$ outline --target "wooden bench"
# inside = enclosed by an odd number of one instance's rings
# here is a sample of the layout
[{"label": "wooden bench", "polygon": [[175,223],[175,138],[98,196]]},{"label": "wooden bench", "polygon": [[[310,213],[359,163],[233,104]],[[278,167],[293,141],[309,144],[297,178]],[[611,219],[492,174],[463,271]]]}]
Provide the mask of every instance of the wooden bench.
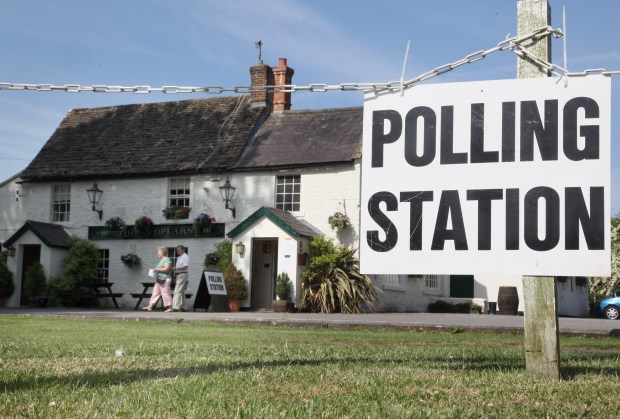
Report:
[{"label": "wooden bench", "polygon": [[75,299],[90,300],[95,301],[102,298],[111,298],[116,308],[119,308],[116,298],[121,298],[125,294],[121,293],[113,293],[105,294],[87,293],[74,292],[69,295]]}]

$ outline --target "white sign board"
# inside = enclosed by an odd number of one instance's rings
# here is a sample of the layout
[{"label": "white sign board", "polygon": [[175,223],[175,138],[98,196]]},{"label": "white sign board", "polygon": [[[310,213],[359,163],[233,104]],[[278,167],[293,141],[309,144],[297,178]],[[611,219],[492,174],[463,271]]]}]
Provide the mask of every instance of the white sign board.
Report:
[{"label": "white sign board", "polygon": [[611,82],[608,76],[569,78],[567,85],[561,79],[545,78],[458,83],[414,86],[403,93],[366,94],[364,108],[360,250],[361,271],[368,274],[508,274],[550,276],[589,276],[610,274],[610,119]]},{"label": "white sign board", "polygon": [[210,295],[227,295],[226,288],[222,273],[217,271],[204,271],[204,275],[206,282],[208,291]]}]

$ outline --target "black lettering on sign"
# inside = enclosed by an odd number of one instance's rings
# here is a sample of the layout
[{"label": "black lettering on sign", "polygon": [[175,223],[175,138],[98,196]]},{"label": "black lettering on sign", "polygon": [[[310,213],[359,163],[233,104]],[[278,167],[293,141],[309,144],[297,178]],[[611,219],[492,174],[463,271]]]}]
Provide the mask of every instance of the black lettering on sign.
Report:
[{"label": "black lettering on sign", "polygon": [[491,250],[491,228],[492,224],[491,209],[492,200],[499,200],[503,199],[503,190],[499,189],[487,189],[483,190],[467,190],[467,200],[478,200],[478,250]]},{"label": "black lettering on sign", "polygon": [[[599,108],[597,102],[590,98],[584,97],[577,97],[568,101],[564,107],[563,116],[563,147],[566,157],[574,161],[599,159],[599,125],[585,125],[581,126],[577,134],[577,111],[582,108],[585,112],[585,118],[599,118]],[[585,145],[582,150],[578,146],[578,137],[583,137]]]},{"label": "black lettering on sign", "polygon": [[581,188],[577,187],[569,187],[565,189],[565,248],[568,250],[579,250],[579,225],[581,225],[588,249],[591,250],[604,250],[605,217],[604,219],[604,187],[590,187],[590,194],[589,213]]},{"label": "black lettering on sign", "polygon": [[543,126],[536,101],[521,101],[520,141],[521,147],[521,161],[534,161],[534,138],[536,138],[541,157],[543,161],[550,161],[558,159],[558,100],[545,100],[545,121]]},{"label": "black lettering on sign", "polygon": [[[411,109],[407,114],[405,120],[405,159],[411,166],[418,167],[426,166],[434,160],[436,152],[436,114],[431,108],[422,106]],[[417,125],[420,118],[423,120],[423,149],[421,157],[417,155],[417,143],[418,145]]]},{"label": "black lettering on sign", "polygon": [[466,152],[454,153],[454,146],[453,124],[454,116],[454,106],[443,106],[441,109],[441,125],[440,129],[441,133],[440,146],[440,164],[460,164],[467,163],[468,156]]},{"label": "black lettering on sign", "polygon": [[515,119],[516,115],[515,108],[516,110],[515,102],[504,102],[502,105],[502,162],[515,162]]},{"label": "black lettering on sign", "polygon": [[[373,111],[372,140],[372,152],[371,163],[372,167],[383,167],[383,148],[384,144],[393,143],[400,137],[402,130],[402,119],[399,113],[394,110]],[[385,134],[385,121],[388,120],[390,124],[390,131]]]},{"label": "black lettering on sign", "polygon": [[520,210],[519,189],[511,188],[506,190],[505,206],[506,222],[506,250],[519,250],[520,220]]},{"label": "black lettering on sign", "polygon": [[471,105],[471,163],[491,163],[499,161],[499,151],[484,151],[484,103],[476,103]]},{"label": "black lettering on sign", "polygon": [[369,200],[368,205],[368,212],[371,217],[380,227],[386,236],[385,242],[379,239],[379,231],[375,230],[367,231],[367,242],[370,248],[378,252],[387,252],[394,248],[398,240],[398,233],[396,228],[392,222],[381,210],[379,206],[383,201],[386,205],[386,211],[398,211],[398,201],[396,197],[389,192],[383,191],[375,193]]},{"label": "black lettering on sign", "polygon": [[412,192],[401,192],[400,197],[400,202],[410,202],[410,225],[409,238],[410,236],[409,247],[410,250],[422,250],[423,203],[429,201],[433,200],[433,191],[414,191]]},{"label": "black lettering on sign", "polygon": [[[560,228],[559,227],[560,205],[558,193],[553,189],[549,187],[536,187],[527,192],[524,198],[524,238],[525,242],[530,249],[538,251],[546,251],[555,248],[559,241]],[[544,200],[545,218],[545,237],[541,240],[538,235],[539,219],[539,206]]]},{"label": "black lettering on sign", "polygon": [[[468,250],[467,241],[458,191],[454,190],[443,191],[440,199],[438,212],[434,232],[431,250],[444,250],[445,241],[450,240],[454,240],[454,246],[456,250]],[[452,229],[447,229],[449,217],[452,224]]]}]

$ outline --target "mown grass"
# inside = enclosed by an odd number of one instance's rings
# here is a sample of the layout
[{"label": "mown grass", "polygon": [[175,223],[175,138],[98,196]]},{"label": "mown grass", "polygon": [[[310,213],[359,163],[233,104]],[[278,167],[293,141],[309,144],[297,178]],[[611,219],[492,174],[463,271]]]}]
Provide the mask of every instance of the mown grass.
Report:
[{"label": "mown grass", "polygon": [[[369,417],[520,417],[569,416],[620,417],[620,339],[562,338],[562,380],[554,383],[526,375],[522,336],[507,334],[419,332],[388,329],[356,329],[278,328],[191,323],[103,321],[1,317],[0,322],[0,417]],[[122,348],[125,356],[115,356],[115,352]]]}]

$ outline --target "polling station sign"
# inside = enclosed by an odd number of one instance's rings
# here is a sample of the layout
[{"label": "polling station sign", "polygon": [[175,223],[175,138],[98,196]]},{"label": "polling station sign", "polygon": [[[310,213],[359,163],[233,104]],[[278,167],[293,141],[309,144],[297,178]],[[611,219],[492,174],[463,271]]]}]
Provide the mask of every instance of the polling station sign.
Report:
[{"label": "polling station sign", "polygon": [[569,276],[610,275],[610,118],[611,82],[608,76],[589,76],[565,81],[552,78],[521,79],[413,86],[403,93],[366,94],[364,106],[360,246],[360,271],[369,274],[501,274]]},{"label": "polling station sign", "polygon": [[224,279],[222,273],[218,271],[208,271],[204,270],[203,274],[206,281],[207,288],[210,295],[227,295],[227,292]]}]

